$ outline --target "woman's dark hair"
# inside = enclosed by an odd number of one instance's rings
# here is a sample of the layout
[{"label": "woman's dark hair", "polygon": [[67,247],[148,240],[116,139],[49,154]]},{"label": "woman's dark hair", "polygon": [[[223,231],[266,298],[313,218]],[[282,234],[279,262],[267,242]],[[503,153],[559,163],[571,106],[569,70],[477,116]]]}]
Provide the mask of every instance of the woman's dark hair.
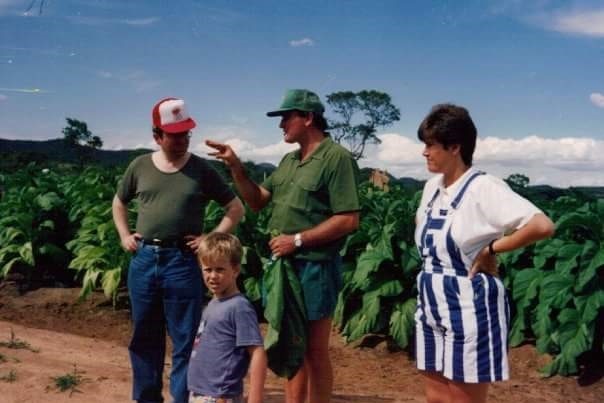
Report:
[{"label": "woman's dark hair", "polygon": [[447,103],[434,105],[431,110],[421,123],[418,129],[418,137],[423,143],[434,142],[439,142],[446,150],[450,146],[458,144],[460,147],[460,154],[465,165],[471,166],[473,154],[476,145],[477,131],[468,111],[466,108],[452,104]]}]

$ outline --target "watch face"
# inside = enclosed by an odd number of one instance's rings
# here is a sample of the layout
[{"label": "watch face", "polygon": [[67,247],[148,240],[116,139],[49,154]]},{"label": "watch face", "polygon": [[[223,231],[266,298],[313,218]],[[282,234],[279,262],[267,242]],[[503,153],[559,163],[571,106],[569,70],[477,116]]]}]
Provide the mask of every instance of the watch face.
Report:
[{"label": "watch face", "polygon": [[300,235],[299,234],[295,234],[297,235],[294,238],[294,243],[295,247],[301,247],[302,245],[302,240]]}]

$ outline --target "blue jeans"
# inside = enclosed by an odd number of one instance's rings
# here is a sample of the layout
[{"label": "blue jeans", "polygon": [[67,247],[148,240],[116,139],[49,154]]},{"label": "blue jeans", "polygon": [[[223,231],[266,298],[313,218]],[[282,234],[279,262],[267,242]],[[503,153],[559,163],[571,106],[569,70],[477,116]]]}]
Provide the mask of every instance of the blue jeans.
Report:
[{"label": "blue jeans", "polygon": [[194,254],[177,248],[165,248],[139,243],[138,248],[130,263],[128,275],[128,286],[131,305],[133,333],[129,346],[129,351],[133,374],[133,399],[140,403],[163,403],[162,390],[162,379],[166,346],[166,328],[172,341],[173,347],[170,381],[170,390],[174,403],[185,403],[189,400],[186,380],[188,363],[196,331],[200,321],[202,301],[205,289],[202,283],[202,277]]}]

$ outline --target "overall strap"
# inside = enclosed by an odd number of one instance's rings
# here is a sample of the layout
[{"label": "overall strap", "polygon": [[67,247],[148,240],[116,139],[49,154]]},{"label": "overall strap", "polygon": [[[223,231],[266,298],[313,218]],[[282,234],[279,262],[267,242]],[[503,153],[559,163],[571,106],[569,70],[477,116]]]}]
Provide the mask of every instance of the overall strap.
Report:
[{"label": "overall strap", "polygon": [[472,182],[478,177],[485,174],[485,172],[479,171],[478,171],[474,173],[470,175],[470,176],[462,186],[458,193],[454,199],[451,203],[451,207],[454,209],[458,208],[465,194],[467,189],[471,182]]},{"label": "overall strap", "polygon": [[431,208],[434,202],[438,196],[440,192],[440,190],[438,187],[436,191],[430,200],[427,205],[428,208]]}]

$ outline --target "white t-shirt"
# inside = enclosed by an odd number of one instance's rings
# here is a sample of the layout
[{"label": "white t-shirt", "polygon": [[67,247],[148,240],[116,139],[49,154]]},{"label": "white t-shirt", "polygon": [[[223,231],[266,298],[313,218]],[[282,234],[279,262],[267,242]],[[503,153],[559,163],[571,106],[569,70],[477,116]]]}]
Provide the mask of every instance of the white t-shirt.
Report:
[{"label": "white t-shirt", "polygon": [[[518,229],[525,225],[535,214],[543,212],[529,201],[516,193],[502,180],[491,175],[485,174],[477,177],[467,188],[462,201],[452,219],[451,235],[455,243],[466,257],[473,261],[478,253],[492,240],[501,237],[507,232]],[[432,178],[425,184],[420,205],[416,213],[416,224],[415,239],[416,245],[421,245],[421,232],[426,214],[427,206],[437,190],[440,189],[439,195],[434,202],[433,206],[434,210],[451,208],[450,203],[456,195],[468,176],[478,171],[471,167],[453,184],[445,188],[443,182],[443,175],[439,174]]]}]

